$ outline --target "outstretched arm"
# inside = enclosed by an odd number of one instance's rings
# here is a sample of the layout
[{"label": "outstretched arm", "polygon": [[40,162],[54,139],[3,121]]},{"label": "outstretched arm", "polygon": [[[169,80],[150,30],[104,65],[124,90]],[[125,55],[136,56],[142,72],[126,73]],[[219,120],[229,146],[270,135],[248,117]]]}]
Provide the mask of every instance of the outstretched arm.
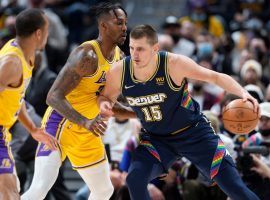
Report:
[{"label": "outstretched arm", "polygon": [[90,120],[75,110],[67,100],[66,97],[80,82],[84,76],[90,75],[94,74],[97,69],[98,62],[96,54],[93,49],[91,45],[87,44],[88,45],[81,46],[75,49],[70,55],[65,65],[59,74],[54,83],[48,94],[47,99],[47,103],[56,110],[63,116],[69,120],[91,131],[93,131],[90,126],[93,124],[93,120]]},{"label": "outstretched arm", "polygon": [[257,100],[250,95],[243,87],[232,78],[229,76],[223,73],[219,73],[212,70],[207,69],[201,66],[196,63],[191,59],[185,56],[170,53],[169,56],[169,73],[174,82],[180,85],[184,77],[204,81],[206,82],[215,84],[219,86],[228,92],[236,95],[240,97],[245,101],[249,100],[253,103],[255,112],[259,112],[259,108]]},{"label": "outstretched arm", "polygon": [[23,102],[21,109],[18,116],[18,119],[20,122],[26,129],[36,141],[41,142],[48,146],[50,149],[55,150],[57,149],[57,140],[45,132],[44,128],[38,128],[31,119],[29,115],[28,114],[26,107],[25,102]]},{"label": "outstretched arm", "polygon": [[[20,86],[22,83],[22,67],[20,59],[15,55],[7,55],[9,56],[5,56],[0,59],[0,93],[6,89],[6,88],[11,87],[15,88]],[[20,109],[20,111],[18,115],[18,119],[28,131],[32,136],[35,139],[40,142],[42,142],[46,144],[50,149],[55,150],[57,147],[56,140],[47,134],[43,130],[36,127],[26,111],[25,103],[23,103]]]}]

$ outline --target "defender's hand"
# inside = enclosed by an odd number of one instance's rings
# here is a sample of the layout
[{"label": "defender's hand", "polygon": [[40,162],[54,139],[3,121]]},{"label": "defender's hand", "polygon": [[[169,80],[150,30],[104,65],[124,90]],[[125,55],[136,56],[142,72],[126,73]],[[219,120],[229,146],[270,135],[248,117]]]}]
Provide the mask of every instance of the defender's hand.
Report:
[{"label": "defender's hand", "polygon": [[97,117],[92,120],[88,120],[86,123],[85,127],[95,135],[98,137],[101,135],[104,135],[104,133],[107,127],[107,124],[105,123],[103,117],[102,119],[100,115],[97,116]]},{"label": "defender's hand", "polygon": [[107,101],[104,101],[100,103],[100,115],[104,118],[108,118],[114,115],[114,112],[112,110],[113,106],[111,102]]},{"label": "defender's hand", "polygon": [[35,128],[31,133],[32,137],[37,141],[43,143],[48,146],[51,150],[57,150],[57,140],[46,132],[44,128]]}]

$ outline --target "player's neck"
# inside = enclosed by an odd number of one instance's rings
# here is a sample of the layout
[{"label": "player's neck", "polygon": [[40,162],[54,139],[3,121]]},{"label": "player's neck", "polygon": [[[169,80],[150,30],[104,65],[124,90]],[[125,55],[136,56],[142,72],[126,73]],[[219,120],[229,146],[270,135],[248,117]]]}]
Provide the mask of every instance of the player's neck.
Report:
[{"label": "player's neck", "polygon": [[157,68],[158,62],[158,55],[156,54],[150,61],[147,65],[140,67],[138,67],[134,66],[134,76],[135,76],[137,80],[142,81],[146,81],[150,79],[154,74]]},{"label": "player's neck", "polygon": [[16,37],[16,41],[19,46],[21,49],[27,62],[31,65],[33,65],[34,61],[35,53],[35,45],[33,45],[33,43],[30,39],[26,38],[20,38]]},{"label": "player's neck", "polygon": [[108,60],[112,60],[114,56],[114,50],[116,46],[116,44],[113,44],[110,39],[104,38],[106,37],[99,36],[97,40],[100,46],[101,51],[104,57]]}]

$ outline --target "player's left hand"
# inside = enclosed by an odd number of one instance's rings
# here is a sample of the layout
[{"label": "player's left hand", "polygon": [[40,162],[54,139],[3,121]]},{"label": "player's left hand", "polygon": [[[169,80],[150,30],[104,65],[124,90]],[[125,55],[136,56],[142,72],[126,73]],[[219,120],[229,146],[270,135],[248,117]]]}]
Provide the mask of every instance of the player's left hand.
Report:
[{"label": "player's left hand", "polygon": [[43,143],[48,146],[51,150],[57,150],[57,140],[46,132],[44,128],[35,128],[31,133],[32,137],[37,141]]},{"label": "player's left hand", "polygon": [[244,90],[243,95],[242,97],[244,102],[248,100],[249,101],[253,104],[254,108],[254,112],[258,113],[259,119],[260,117],[260,109],[259,104],[257,100],[258,99],[256,99],[250,95],[246,90],[245,92]]},{"label": "player's left hand", "polygon": [[108,101],[105,101],[101,102],[99,106],[100,108],[100,115],[105,118],[108,118],[114,115],[112,102]]}]

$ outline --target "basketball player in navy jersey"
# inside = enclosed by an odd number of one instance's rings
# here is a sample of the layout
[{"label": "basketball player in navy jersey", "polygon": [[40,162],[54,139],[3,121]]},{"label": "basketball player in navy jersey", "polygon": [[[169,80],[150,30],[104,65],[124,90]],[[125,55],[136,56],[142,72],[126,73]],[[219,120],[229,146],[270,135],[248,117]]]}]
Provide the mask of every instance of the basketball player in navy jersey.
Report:
[{"label": "basketball player in navy jersey", "polygon": [[248,189],[242,181],[228,152],[225,148],[223,143],[215,133],[206,117],[200,111],[199,105],[190,95],[188,88],[187,78],[196,79],[218,85],[228,92],[236,95],[240,97],[245,101],[250,100],[254,105],[254,112],[259,112],[258,102],[251,96],[235,81],[227,75],[203,68],[187,57],[166,52],[158,52],[159,48],[156,31],[150,25],[139,25],[132,30],[130,36],[130,49],[131,57],[127,57],[122,61],[117,62],[107,75],[107,82],[102,95],[98,99],[102,116],[108,116],[113,115],[112,107],[118,95],[122,93],[141,121],[143,128],[140,144],[135,151],[132,163],[129,169],[129,173],[127,177],[127,183],[132,199],[137,200],[148,200],[150,199],[147,189],[148,182],[157,177],[165,173],[175,160],[181,157],[185,157],[195,164],[199,171],[210,181],[216,182],[219,186],[231,199],[240,200],[257,200],[259,199],[253,192]]}]

